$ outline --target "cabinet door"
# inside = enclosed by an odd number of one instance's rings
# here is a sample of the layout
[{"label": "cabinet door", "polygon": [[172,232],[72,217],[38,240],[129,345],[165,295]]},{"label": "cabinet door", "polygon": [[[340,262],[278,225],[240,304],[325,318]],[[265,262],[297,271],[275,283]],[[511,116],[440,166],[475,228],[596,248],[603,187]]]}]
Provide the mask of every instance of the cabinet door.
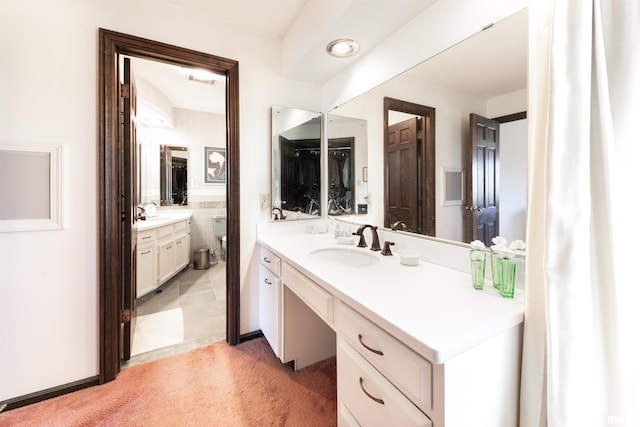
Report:
[{"label": "cabinet door", "polygon": [[280,299],[281,286],[280,279],[276,276],[268,269],[264,265],[260,265],[259,284],[259,323],[262,331],[277,357],[281,357],[280,346]]},{"label": "cabinet door", "polygon": [[158,244],[158,283],[161,284],[167,280],[173,275],[175,271],[174,256],[174,243],[172,240]]},{"label": "cabinet door", "polygon": [[137,292],[136,299],[154,290],[157,286],[157,271],[156,262],[157,258],[155,245],[149,245],[145,246],[142,246],[137,249]]},{"label": "cabinet door", "polygon": [[189,254],[188,239],[186,235],[177,238],[174,243],[174,251],[175,273],[181,270],[189,263]]}]

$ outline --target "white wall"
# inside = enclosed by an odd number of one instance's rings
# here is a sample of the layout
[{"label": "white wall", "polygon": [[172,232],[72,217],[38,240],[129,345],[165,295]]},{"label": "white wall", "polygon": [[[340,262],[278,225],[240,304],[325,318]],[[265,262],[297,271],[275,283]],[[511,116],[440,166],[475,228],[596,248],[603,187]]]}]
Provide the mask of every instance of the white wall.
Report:
[{"label": "white wall", "polygon": [[269,193],[270,104],[290,105],[320,111],[320,89],[312,85],[282,79],[280,72],[280,42],[212,21],[211,17],[189,12],[169,3],[127,0],[56,0],[2,0],[0,19],[0,51],[3,55],[0,72],[0,140],[64,144],[63,191],[64,229],[60,231],[5,233],[0,235],[0,331],[0,401],[97,375],[99,346],[98,247],[97,147],[98,27],[105,28],[238,60],[240,73],[241,238],[241,333],[257,330],[257,294],[254,284],[257,273],[250,264],[255,255],[255,223],[267,219],[268,212],[259,209],[259,193]]}]

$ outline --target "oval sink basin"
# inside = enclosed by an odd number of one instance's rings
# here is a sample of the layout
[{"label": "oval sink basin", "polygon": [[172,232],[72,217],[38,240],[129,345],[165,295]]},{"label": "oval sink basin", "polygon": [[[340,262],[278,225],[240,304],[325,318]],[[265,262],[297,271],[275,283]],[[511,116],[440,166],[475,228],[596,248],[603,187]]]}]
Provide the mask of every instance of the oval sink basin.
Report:
[{"label": "oval sink basin", "polygon": [[308,256],[312,259],[324,262],[333,265],[337,265],[355,268],[362,268],[372,266],[380,262],[379,256],[366,249],[327,248],[311,251]]}]

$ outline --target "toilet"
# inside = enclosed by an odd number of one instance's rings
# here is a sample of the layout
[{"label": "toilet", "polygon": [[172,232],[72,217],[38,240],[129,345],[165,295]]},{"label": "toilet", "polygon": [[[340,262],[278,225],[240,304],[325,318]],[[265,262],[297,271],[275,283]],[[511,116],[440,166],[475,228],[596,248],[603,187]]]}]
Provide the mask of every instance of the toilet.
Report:
[{"label": "toilet", "polygon": [[215,238],[218,239],[220,246],[220,257],[222,261],[226,261],[227,237],[226,238],[227,228],[227,219],[225,215],[213,215],[213,230]]}]

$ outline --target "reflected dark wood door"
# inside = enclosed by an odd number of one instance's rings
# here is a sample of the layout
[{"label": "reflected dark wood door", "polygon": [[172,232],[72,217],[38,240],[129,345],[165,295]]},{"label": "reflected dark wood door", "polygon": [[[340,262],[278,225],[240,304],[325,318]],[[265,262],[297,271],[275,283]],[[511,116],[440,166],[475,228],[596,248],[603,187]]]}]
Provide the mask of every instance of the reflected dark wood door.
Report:
[{"label": "reflected dark wood door", "polygon": [[387,179],[387,212],[385,216],[388,222],[384,225],[388,227],[397,221],[403,221],[409,229],[415,232],[419,230],[420,206],[418,186],[419,175],[418,160],[419,139],[418,139],[420,119],[412,118],[388,127],[387,163],[386,167]]},{"label": "reflected dark wood door", "polygon": [[479,240],[489,247],[492,243],[491,239],[499,234],[499,122],[471,113],[470,118],[470,140],[469,138],[467,169],[470,173],[468,174],[465,213],[466,224],[465,231],[465,241]]},{"label": "reflected dark wood door", "polygon": [[121,359],[130,360],[136,319],[136,243],[137,237],[134,225],[137,212],[136,202],[137,198],[136,173],[137,166],[136,141],[136,127],[135,122],[137,98],[136,87],[129,59],[124,57],[123,76],[123,82],[120,93],[121,117],[121,134],[120,138],[122,149],[122,178],[121,182],[122,194],[122,231],[123,235],[122,266],[122,276],[121,339]]}]

